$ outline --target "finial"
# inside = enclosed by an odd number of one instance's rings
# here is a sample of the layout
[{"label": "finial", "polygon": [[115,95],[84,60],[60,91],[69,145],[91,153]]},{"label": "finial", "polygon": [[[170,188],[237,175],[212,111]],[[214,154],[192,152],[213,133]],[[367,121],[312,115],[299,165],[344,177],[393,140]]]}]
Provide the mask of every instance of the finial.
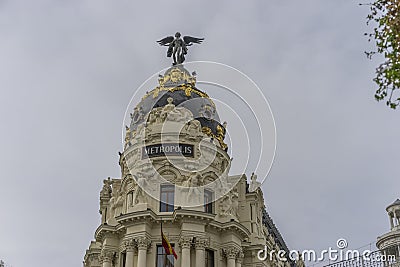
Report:
[{"label": "finial", "polygon": [[199,38],[188,36],[184,36],[181,40],[181,35],[179,31],[175,35],[175,39],[173,36],[169,36],[162,39],[156,42],[162,46],[168,46],[167,55],[167,57],[173,57],[173,65],[182,64],[185,60],[185,54],[186,56],[188,50],[187,47],[193,45],[194,43],[197,44],[201,44],[204,39],[205,38]]}]

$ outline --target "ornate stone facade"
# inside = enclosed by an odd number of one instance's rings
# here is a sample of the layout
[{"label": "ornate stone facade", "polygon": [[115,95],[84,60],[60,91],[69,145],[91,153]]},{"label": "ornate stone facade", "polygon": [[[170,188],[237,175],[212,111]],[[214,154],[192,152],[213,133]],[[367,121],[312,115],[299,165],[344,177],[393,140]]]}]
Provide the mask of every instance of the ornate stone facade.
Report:
[{"label": "ornate stone facade", "polygon": [[232,160],[228,153],[228,148],[224,141],[227,123],[220,123],[215,105],[207,95],[195,87],[196,78],[180,65],[176,65],[159,78],[160,85],[144,96],[131,115],[132,122],[126,129],[126,135],[124,141],[124,150],[120,155],[121,178],[105,178],[100,195],[100,205],[101,223],[95,232],[95,238],[84,256],[84,267],[144,267],[165,266],[158,261],[165,259],[160,255],[161,235],[161,222],[163,226],[163,231],[175,249],[178,258],[173,265],[177,267],[219,267],[290,266],[291,262],[261,261],[257,258],[257,252],[266,246],[270,249],[278,249],[288,250],[282,238],[265,209],[263,194],[253,173],[250,189],[245,175],[228,176]]},{"label": "ornate stone facade", "polygon": [[387,262],[388,260],[387,266],[396,267],[400,267],[400,199],[398,199],[386,208],[390,221],[390,231],[387,233],[377,238],[377,247],[386,258]]}]

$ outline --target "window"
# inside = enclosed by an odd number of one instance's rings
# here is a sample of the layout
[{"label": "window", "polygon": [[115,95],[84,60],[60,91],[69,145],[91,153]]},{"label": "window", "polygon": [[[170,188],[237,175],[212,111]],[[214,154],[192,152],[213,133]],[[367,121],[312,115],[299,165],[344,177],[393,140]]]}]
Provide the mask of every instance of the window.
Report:
[{"label": "window", "polygon": [[214,264],[214,251],[209,249],[206,249],[205,252],[205,258],[206,256],[205,261],[206,259],[205,263],[206,263],[205,267],[212,267],[216,266]]},{"label": "window", "polygon": [[172,212],[174,209],[174,195],[175,189],[174,185],[161,185],[160,190],[160,212]]},{"label": "window", "polygon": [[[167,255],[166,256],[164,247],[161,245],[157,245],[157,254],[156,263],[156,267],[173,267],[174,265],[174,260],[175,260],[173,255]],[[175,247],[173,246],[175,245],[171,244],[172,247]]]},{"label": "window", "polygon": [[204,212],[212,214],[213,212],[213,192],[209,190],[205,189],[204,192]]}]

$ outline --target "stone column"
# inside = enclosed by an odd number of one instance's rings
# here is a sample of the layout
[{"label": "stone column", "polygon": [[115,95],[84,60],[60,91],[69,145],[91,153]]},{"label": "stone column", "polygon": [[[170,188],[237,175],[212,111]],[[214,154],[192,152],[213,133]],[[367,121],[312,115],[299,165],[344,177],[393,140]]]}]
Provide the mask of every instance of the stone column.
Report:
[{"label": "stone column", "polygon": [[186,267],[186,266],[190,267],[190,251],[192,239],[191,237],[181,237],[179,241],[179,244],[181,248],[181,258],[182,256],[181,263],[181,267]]},{"label": "stone column", "polygon": [[176,244],[174,248],[178,256],[177,260],[176,258],[174,262],[174,267],[181,267],[181,261],[182,257],[181,256],[182,254],[178,244]]},{"label": "stone column", "polygon": [[392,230],[394,227],[393,219],[394,219],[391,214],[389,215],[391,228]]},{"label": "stone column", "polygon": [[227,267],[236,267],[236,258],[240,250],[236,247],[232,246],[230,246],[225,249],[223,249],[223,251],[227,258]]},{"label": "stone column", "polygon": [[102,267],[112,267],[112,261],[114,256],[114,252],[110,250],[102,249],[99,259],[101,264],[102,264]]},{"label": "stone column", "polygon": [[196,267],[204,267],[205,265],[205,248],[209,246],[209,242],[208,239],[202,238],[196,238],[195,248],[196,250]]},{"label": "stone column", "polygon": [[227,258],[227,267],[236,267],[235,264],[235,258],[234,256],[230,256],[228,257]]},{"label": "stone column", "polygon": [[126,251],[126,267],[134,267],[134,252],[136,244],[135,240],[134,239],[130,239],[130,240],[125,241]]},{"label": "stone column", "polygon": [[151,243],[149,239],[146,237],[141,237],[136,240],[136,241],[138,248],[138,259],[137,266],[140,267],[146,267],[147,261],[146,263],[147,257],[147,250]]},{"label": "stone column", "polygon": [[244,256],[244,255],[242,251],[241,250],[238,254],[236,261],[236,267],[241,267],[242,265],[243,260]]}]

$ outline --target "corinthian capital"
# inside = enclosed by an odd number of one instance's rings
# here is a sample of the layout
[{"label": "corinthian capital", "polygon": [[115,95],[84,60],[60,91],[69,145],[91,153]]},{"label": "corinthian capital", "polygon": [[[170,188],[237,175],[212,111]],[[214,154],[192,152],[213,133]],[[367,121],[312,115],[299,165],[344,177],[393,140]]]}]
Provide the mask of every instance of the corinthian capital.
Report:
[{"label": "corinthian capital", "polygon": [[127,240],[124,242],[124,245],[127,251],[134,251],[134,250],[137,245],[136,241],[132,238]]},{"label": "corinthian capital", "polygon": [[236,262],[238,263],[242,263],[243,262],[244,254],[241,250],[240,250],[237,256]]},{"label": "corinthian capital", "polygon": [[179,244],[183,250],[185,248],[190,248],[192,243],[192,237],[182,236],[179,241]]},{"label": "corinthian capital", "polygon": [[225,254],[228,259],[236,259],[239,254],[241,251],[242,250],[234,246],[228,246],[228,247],[223,249],[223,253]]},{"label": "corinthian capital", "polygon": [[102,249],[100,255],[99,254],[99,259],[100,263],[106,262],[111,263],[116,254],[115,251],[108,249]]},{"label": "corinthian capital", "polygon": [[195,248],[198,249],[204,250],[205,248],[209,246],[209,240],[206,238],[196,238],[195,244]]},{"label": "corinthian capital", "polygon": [[146,249],[146,250],[150,247],[151,243],[151,240],[147,237],[140,237],[136,239],[135,240],[137,244],[138,249],[141,250]]}]

